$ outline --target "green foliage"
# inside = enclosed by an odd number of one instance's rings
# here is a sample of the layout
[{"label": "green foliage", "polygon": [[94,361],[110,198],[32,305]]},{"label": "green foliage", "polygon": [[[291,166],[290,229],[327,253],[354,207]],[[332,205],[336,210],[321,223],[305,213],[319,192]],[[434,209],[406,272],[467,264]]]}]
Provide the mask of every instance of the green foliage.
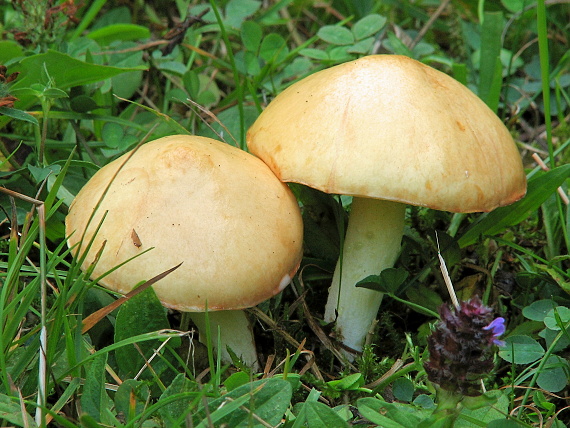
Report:
[{"label": "green foliage", "polygon": [[554,191],[570,177],[570,165],[564,165],[555,169],[536,176],[529,180],[527,190],[527,195],[519,201],[511,205],[499,208],[486,215],[481,215],[477,220],[460,238],[458,242],[460,246],[466,246],[472,244],[480,236],[485,234],[494,235],[499,233],[509,227],[518,224],[539,208]]},{"label": "green foliage", "polygon": [[[517,364],[526,365],[539,362],[537,367],[530,366],[519,375],[518,379],[522,381],[532,375],[531,383],[535,382],[541,388],[550,392],[558,392],[564,389],[570,380],[570,367],[568,360],[554,354],[566,351],[570,345],[570,307],[557,305],[555,301],[548,299],[536,301],[524,308],[522,313],[526,318],[543,323],[536,339],[525,335],[513,335],[506,338],[506,346],[501,348],[499,356],[509,362]],[[537,339],[544,341],[546,348],[541,345]]]},{"label": "green foliage", "polygon": [[[116,316],[114,342],[118,342],[141,334],[168,329],[170,325],[166,317],[166,311],[156,296],[153,289],[149,287],[141,293],[131,298],[121,306]],[[146,369],[142,378],[146,379],[153,376],[160,376],[167,368],[158,351],[161,347],[159,342],[148,342],[132,346],[126,346],[115,351],[115,357],[121,375],[128,378],[134,377],[142,368]],[[167,344],[167,349],[171,347]]]},{"label": "green foliage", "polygon": [[[560,426],[568,417],[567,402],[556,397],[568,397],[570,330],[570,210],[558,192],[569,194],[570,58],[567,33],[570,16],[566,5],[545,1],[452,2],[439,14],[439,2],[335,0],[321,4],[305,1],[212,0],[205,2],[80,1],[0,3],[0,62],[15,79],[0,85],[0,141],[0,426],[123,426],[127,427],[232,426],[337,427],[372,424],[389,427],[455,426],[459,427]],[[303,208],[305,256],[295,284],[258,308],[266,316],[253,325],[263,363],[267,363],[263,374],[222,365],[213,351],[200,344],[183,315],[163,308],[150,288],[113,310],[87,332],[82,332],[84,318],[114,302],[117,296],[99,287],[67,246],[63,221],[74,196],[97,170],[140,142],[179,132],[208,136],[245,149],[246,131],[270,100],[292,83],[322,68],[376,53],[408,55],[450,74],[476,92],[505,122],[521,150],[528,180],[528,195],[518,202],[485,214],[450,214],[422,208],[409,209],[401,254],[395,267],[366,278],[357,285],[385,293],[379,324],[370,329],[370,345],[353,366],[343,366],[329,327],[321,322],[324,299],[343,239],[352,198],[330,196],[298,184],[290,185]],[[427,379],[422,364],[427,359],[426,340],[440,304],[448,299],[441,276],[433,230],[438,230],[442,254],[461,299],[476,294],[508,320],[506,338],[480,397],[446,399]],[[551,171],[542,171],[530,154],[539,153]]]},{"label": "green foliage", "polygon": [[331,64],[343,62],[354,59],[358,56],[371,53],[376,40],[376,36],[382,29],[386,25],[387,19],[383,16],[376,14],[370,14],[355,22],[351,29],[342,26],[334,25],[327,25],[320,28],[317,33],[318,38],[329,45],[324,49],[306,48],[299,51],[302,55],[321,61],[325,64]]},{"label": "green foliage", "polygon": [[255,381],[237,388],[221,397],[209,402],[207,408],[199,408],[197,412],[192,415],[194,426],[207,426],[211,424],[227,424],[232,427],[263,426],[259,421],[261,420],[273,426],[277,425],[288,407],[292,394],[291,384],[285,380],[277,378]]}]

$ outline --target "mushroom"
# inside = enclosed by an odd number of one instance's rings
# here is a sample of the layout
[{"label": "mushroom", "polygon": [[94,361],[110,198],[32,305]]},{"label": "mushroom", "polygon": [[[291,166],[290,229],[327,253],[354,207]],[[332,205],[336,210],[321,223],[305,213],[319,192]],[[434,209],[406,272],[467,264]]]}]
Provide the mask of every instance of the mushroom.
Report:
[{"label": "mushroom", "polygon": [[[302,255],[302,221],[298,203],[286,184],[280,182],[263,162],[246,152],[221,142],[197,136],[174,135],[143,144],[134,154],[126,154],[100,169],[79,192],[71,205],[66,221],[66,231],[75,256],[88,251],[81,269],[88,269],[97,258],[92,278],[101,278],[100,284],[119,293],[127,293],[137,284],[183,262],[179,268],[153,286],[158,298],[166,307],[188,312],[201,331],[205,326],[203,311],[207,309],[214,338],[220,325],[223,360],[230,361],[225,347],[229,346],[248,365],[257,367],[257,357],[251,328],[243,309],[253,306],[277,294],[288,285],[299,266]],[[115,270],[110,270],[133,257],[136,257]]]},{"label": "mushroom", "polygon": [[360,351],[369,328],[376,316],[382,299],[382,293],[354,286],[359,280],[393,266],[398,255],[403,232],[406,204],[453,212],[483,212],[512,203],[523,197],[526,191],[526,180],[520,155],[509,132],[498,117],[470,90],[449,76],[408,57],[393,55],[371,55],[317,72],[297,82],[278,95],[266,108],[247,132],[248,150],[262,159],[282,181],[300,183],[328,193],[352,195],[353,199],[342,255],[342,265],[337,263],[324,316],[327,322],[336,321],[336,334],[347,347]]}]

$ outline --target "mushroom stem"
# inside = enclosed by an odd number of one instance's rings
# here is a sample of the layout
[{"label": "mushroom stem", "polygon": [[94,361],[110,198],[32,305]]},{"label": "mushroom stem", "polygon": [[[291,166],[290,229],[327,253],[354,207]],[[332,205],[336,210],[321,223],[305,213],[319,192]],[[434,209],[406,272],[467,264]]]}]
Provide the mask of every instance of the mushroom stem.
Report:
[{"label": "mushroom stem", "polygon": [[[336,320],[336,333],[343,344],[357,351],[361,351],[370,325],[376,317],[383,295],[382,293],[368,289],[355,287],[356,283],[370,275],[378,275],[382,270],[392,267],[399,252],[403,233],[406,204],[384,200],[354,197],[344,244],[342,262],[342,281],[340,281],[341,273],[341,261],[337,262],[325,310],[324,321],[331,322],[335,321],[335,309],[338,313]],[[353,355],[347,355],[348,359],[353,359]]]},{"label": "mushroom stem", "polygon": [[223,311],[212,311],[208,312],[209,326],[206,323],[206,316],[204,312],[193,312],[188,314],[197,327],[200,333],[200,342],[206,344],[206,329],[209,327],[213,345],[215,350],[218,342],[218,328],[219,326],[220,336],[219,341],[222,345],[221,354],[223,363],[233,363],[227,349],[228,346],[242,360],[244,364],[258,371],[259,366],[253,333],[250,322],[244,310],[225,310]]}]

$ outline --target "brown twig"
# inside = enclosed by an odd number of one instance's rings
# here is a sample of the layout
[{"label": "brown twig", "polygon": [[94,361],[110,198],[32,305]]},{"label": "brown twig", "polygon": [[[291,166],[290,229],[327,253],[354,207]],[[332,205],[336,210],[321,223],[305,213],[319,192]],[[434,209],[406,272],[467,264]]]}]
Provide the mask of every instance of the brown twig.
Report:
[{"label": "brown twig", "polygon": [[[333,354],[343,365],[347,365],[351,369],[356,371],[356,369],[339,350],[331,338],[326,334],[324,332],[318,323],[317,323],[312,315],[304,298],[303,297],[302,303],[303,311],[306,318],[308,324],[310,328],[313,332],[319,339],[324,346],[333,353]],[[303,270],[310,265],[305,265],[301,270],[298,277],[300,285],[303,289],[305,288],[304,283],[302,277]],[[347,351],[351,351],[348,348]]]},{"label": "brown twig", "polygon": [[422,40],[425,35],[433,25],[437,18],[442,14],[444,10],[450,2],[450,0],[443,0],[440,5],[420,30],[417,35],[409,45],[408,48],[411,50]]}]

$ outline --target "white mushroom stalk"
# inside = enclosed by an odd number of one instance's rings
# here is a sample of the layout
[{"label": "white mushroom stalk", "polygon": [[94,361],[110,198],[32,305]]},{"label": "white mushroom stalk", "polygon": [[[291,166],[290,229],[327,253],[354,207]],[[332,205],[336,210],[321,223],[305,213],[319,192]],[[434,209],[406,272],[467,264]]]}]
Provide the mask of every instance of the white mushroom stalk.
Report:
[{"label": "white mushroom stalk", "polygon": [[206,314],[203,312],[197,312],[189,313],[190,317],[200,332],[200,342],[206,344],[206,332],[209,327],[210,335],[214,349],[217,349],[218,339],[221,344],[221,359],[225,362],[231,362],[231,356],[227,350],[228,346],[242,361],[245,365],[250,367],[255,370],[259,370],[259,366],[254,337],[252,327],[245,311],[241,310],[228,310],[224,311],[218,311],[208,312],[208,325],[206,322]]},{"label": "white mushroom stalk", "polygon": [[[370,326],[377,315],[383,296],[380,292],[355,286],[357,282],[371,275],[377,275],[383,270],[393,266],[399,253],[403,233],[406,205],[401,203],[376,199],[354,197],[343,249],[342,260],[337,263],[325,310],[325,321],[330,322],[336,321],[336,335],[344,345],[357,351],[361,351]],[[346,353],[348,360],[353,359],[354,354]]]}]

